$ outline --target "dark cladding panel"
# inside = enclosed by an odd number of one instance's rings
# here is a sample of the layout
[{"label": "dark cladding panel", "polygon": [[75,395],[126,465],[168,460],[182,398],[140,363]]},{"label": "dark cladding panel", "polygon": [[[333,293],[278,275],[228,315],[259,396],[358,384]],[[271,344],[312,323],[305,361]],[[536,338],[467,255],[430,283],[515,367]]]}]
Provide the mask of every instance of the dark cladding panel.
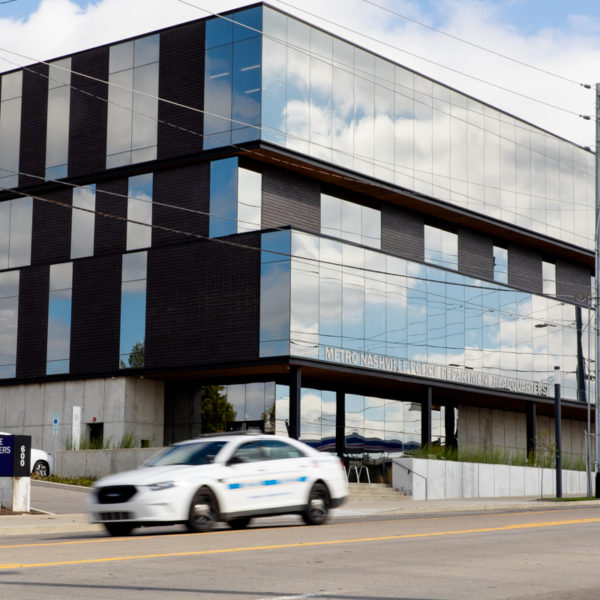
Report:
[{"label": "dark cladding panel", "polygon": [[561,260],[556,260],[556,293],[557,297],[568,302],[578,303],[587,306],[592,293],[592,285],[591,281],[592,273],[588,267]]},{"label": "dark cladding panel", "polygon": [[36,185],[44,181],[45,167],[47,109],[48,65],[35,65],[23,71],[23,89],[21,115],[20,172],[24,173],[20,176],[20,186]]},{"label": "dark cladding panel", "polygon": [[96,190],[96,210],[94,256],[98,255],[125,251],[126,245],[126,230],[128,183],[127,179],[102,182],[101,189]]},{"label": "dark cladding panel", "polygon": [[70,261],[71,222],[72,212],[71,208],[72,200],[71,188],[45,194],[45,198],[51,202],[35,199],[33,201],[32,248],[32,255],[31,260],[32,264],[51,264]]},{"label": "dark cladding panel", "polygon": [[46,371],[46,353],[48,318],[49,278],[49,268],[43,266],[22,269],[20,273],[17,351],[17,363],[16,374],[17,378],[44,376]]},{"label": "dark cladding panel", "polygon": [[262,173],[262,229],[290,226],[317,233],[320,233],[320,186],[318,182],[287,171],[265,166]]},{"label": "dark cladding panel", "polygon": [[[204,365],[233,361],[253,360],[258,358],[260,284],[260,253],[255,250],[223,244],[214,239],[149,252],[147,293],[146,368]],[[236,244],[259,246],[259,235],[253,233],[235,237]]]},{"label": "dark cladding panel", "polygon": [[73,267],[73,281],[70,370],[72,374],[85,373],[100,373],[118,370],[120,323],[121,282],[121,255],[111,256],[75,261]]},{"label": "dark cladding panel", "polygon": [[424,261],[424,221],[421,215],[399,207],[385,204],[382,208],[381,217],[381,247],[382,251],[411,260]]},{"label": "dark cladding panel", "polygon": [[492,280],[494,275],[493,246],[492,240],[486,236],[474,231],[465,229],[460,229],[458,236],[458,272],[477,278]]},{"label": "dark cladding panel", "polygon": [[201,152],[203,145],[203,113],[204,65],[204,34],[205,28],[203,22],[194,22],[160,33],[160,62],[159,97],[181,105],[179,106],[162,101],[159,104],[158,143],[158,159],[172,158],[180,155]]},{"label": "dark cladding panel", "polygon": [[512,287],[537,294],[541,294],[543,290],[542,273],[542,257],[528,249],[511,244],[508,248],[508,284]]},{"label": "dark cladding panel", "polygon": [[[109,48],[106,46],[77,54],[72,57],[72,80],[69,145],[69,177],[75,177],[103,171],[106,165],[107,89],[108,71]],[[76,74],[81,73],[90,77]]]},{"label": "dark cladding panel", "polygon": [[153,223],[158,226],[152,230],[152,247],[156,246],[189,241],[193,239],[189,234],[207,237],[209,229],[209,203],[210,184],[209,180],[210,168],[209,162],[189,167],[178,168],[155,172],[153,184]]}]

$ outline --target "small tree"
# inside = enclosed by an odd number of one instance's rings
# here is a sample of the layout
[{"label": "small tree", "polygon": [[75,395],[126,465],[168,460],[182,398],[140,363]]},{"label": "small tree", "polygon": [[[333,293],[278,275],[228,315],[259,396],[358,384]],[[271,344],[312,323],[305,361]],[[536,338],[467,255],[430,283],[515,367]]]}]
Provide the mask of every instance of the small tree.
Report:
[{"label": "small tree", "polygon": [[540,469],[540,477],[541,484],[540,486],[541,496],[543,499],[543,478],[544,468],[548,468],[553,466],[555,460],[557,447],[548,432],[543,432],[535,436],[535,443],[534,465]]}]

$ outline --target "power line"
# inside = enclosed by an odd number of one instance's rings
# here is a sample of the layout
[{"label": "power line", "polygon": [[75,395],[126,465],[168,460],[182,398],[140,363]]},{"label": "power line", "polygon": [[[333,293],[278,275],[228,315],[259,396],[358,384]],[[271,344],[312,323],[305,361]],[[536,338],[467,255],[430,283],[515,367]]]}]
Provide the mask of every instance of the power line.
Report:
[{"label": "power line", "polygon": [[[580,118],[581,114],[566,108],[527,95],[514,90],[491,82],[482,78],[468,74],[462,71],[424,57],[374,37],[352,29],[342,25],[339,22],[331,20],[281,0],[277,0],[280,2],[304,13],[369,40],[373,41],[390,48],[449,71],[490,86],[531,101]],[[263,32],[245,24],[237,22],[221,14],[213,12],[198,6],[186,0],[176,0],[179,2],[196,8],[205,12],[210,15],[236,23],[236,25],[264,34]]]},{"label": "power line", "polygon": [[[503,59],[536,71],[578,86],[591,90],[592,86],[586,83],[582,83],[548,70],[544,69],[494,50],[465,39],[445,31],[431,26],[423,22],[400,13],[377,3],[372,0],[361,0],[364,2],[403,19],[418,25],[429,30],[440,34],[465,44],[496,56]],[[280,2],[292,6],[292,5],[282,0],[277,0]]]}]

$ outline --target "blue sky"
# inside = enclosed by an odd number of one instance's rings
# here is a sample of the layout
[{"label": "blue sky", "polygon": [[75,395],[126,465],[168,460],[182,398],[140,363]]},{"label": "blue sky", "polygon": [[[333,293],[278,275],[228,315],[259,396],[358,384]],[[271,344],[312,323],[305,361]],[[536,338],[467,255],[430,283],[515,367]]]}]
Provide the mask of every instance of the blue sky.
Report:
[{"label": "blue sky", "polygon": [[[580,119],[578,115],[594,112],[594,94],[576,84],[580,82],[594,84],[600,77],[600,0],[325,0],[268,0],[271,4],[340,35],[380,54],[584,146],[593,146],[595,139],[593,122]],[[10,70],[16,66],[53,58],[182,22],[204,17],[211,13],[250,4],[251,0],[39,0],[15,0],[0,6],[0,71]],[[554,77],[459,42],[456,37],[561,76]],[[397,16],[405,15],[451,34],[453,39]]]}]

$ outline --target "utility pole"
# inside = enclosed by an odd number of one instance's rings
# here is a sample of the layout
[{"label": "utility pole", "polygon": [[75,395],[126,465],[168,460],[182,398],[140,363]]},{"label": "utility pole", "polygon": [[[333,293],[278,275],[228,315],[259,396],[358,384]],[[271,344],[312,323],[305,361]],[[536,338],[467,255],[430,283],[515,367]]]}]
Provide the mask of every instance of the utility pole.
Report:
[{"label": "utility pole", "polygon": [[600,336],[599,323],[600,273],[600,151],[600,83],[596,83],[596,136],[595,159],[595,289],[595,326],[594,330],[595,336],[595,446],[595,496],[600,499],[600,436],[598,435],[600,430],[600,417],[598,406],[600,395]]},{"label": "utility pole", "polygon": [[555,366],[554,384],[555,400],[555,444],[556,448],[555,461],[556,485],[556,498],[562,498],[562,447],[561,424],[561,396],[559,375],[560,376],[559,366]]}]

